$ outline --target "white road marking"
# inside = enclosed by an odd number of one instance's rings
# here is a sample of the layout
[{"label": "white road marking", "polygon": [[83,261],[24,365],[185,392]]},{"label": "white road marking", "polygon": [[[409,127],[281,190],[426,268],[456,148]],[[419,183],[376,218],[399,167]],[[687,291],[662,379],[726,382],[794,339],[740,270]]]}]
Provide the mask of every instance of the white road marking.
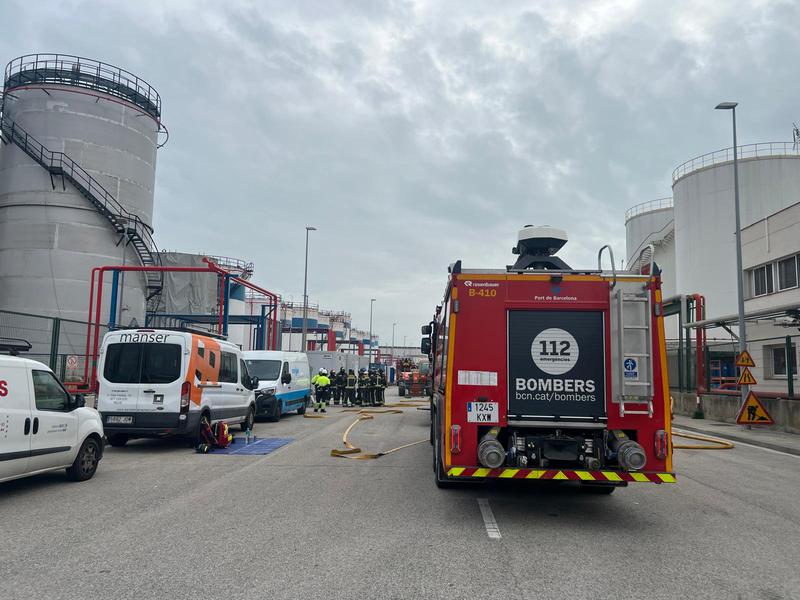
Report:
[{"label": "white road marking", "polygon": [[484,522],[488,537],[491,539],[500,539],[501,535],[500,531],[490,506],[488,499],[478,499],[478,503]]},{"label": "white road marking", "polygon": [[[742,446],[790,457],[797,459],[800,459],[800,455],[794,454],[765,447],[747,443],[724,437],[717,435],[717,436],[706,434],[700,434],[703,435],[707,435],[710,437],[717,437],[720,439],[731,442],[736,446]],[[673,426],[673,430],[680,433],[696,434],[699,432],[688,430],[684,430]]]}]

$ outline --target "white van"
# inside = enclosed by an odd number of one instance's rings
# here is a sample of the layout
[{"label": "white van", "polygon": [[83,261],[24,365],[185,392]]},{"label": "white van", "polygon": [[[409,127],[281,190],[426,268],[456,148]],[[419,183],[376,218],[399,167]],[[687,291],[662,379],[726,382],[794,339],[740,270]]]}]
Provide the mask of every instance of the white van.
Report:
[{"label": "white van", "polygon": [[256,415],[268,417],[272,421],[279,421],[282,415],[296,410],[298,414],[304,414],[311,395],[310,383],[309,364],[306,354],[298,352],[268,351],[244,351],[243,356],[249,372],[259,380],[256,398]]},{"label": "white van", "polygon": [[250,375],[237,346],[225,341],[184,331],[139,329],[111,331],[105,335],[99,356],[97,406],[102,416],[107,438],[111,446],[123,446],[131,438],[144,437],[184,436],[196,443],[202,419],[212,423],[222,420],[229,424],[240,424],[243,430],[252,429],[255,415],[254,381]]},{"label": "white van", "polygon": [[78,481],[89,480],[94,474],[103,453],[103,428],[100,416],[95,409],[85,407],[83,397],[71,395],[48,367],[38,361],[12,356],[0,356],[0,482],[64,468],[70,480]]}]

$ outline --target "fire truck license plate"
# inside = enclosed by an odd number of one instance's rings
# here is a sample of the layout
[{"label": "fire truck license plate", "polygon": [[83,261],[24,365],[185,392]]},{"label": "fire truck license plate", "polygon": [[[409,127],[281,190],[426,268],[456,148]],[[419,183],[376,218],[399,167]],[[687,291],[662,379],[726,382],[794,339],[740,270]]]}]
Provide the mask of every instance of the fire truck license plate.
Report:
[{"label": "fire truck license plate", "polygon": [[499,403],[495,402],[469,402],[467,405],[467,422],[486,423],[497,423],[499,420]]}]

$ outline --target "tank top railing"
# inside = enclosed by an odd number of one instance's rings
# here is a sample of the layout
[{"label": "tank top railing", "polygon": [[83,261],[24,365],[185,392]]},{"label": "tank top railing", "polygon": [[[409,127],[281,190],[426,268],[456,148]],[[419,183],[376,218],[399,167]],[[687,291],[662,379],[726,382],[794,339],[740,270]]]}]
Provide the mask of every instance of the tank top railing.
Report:
[{"label": "tank top railing", "polygon": [[26,85],[41,84],[70,85],[98,91],[123,99],[138,106],[159,121],[161,114],[161,100],[159,95],[151,85],[137,76],[121,68],[84,57],[61,54],[33,54],[15,58],[6,65],[4,85],[6,91]]},{"label": "tank top railing", "polygon": [[[763,142],[753,144],[739,145],[737,159],[742,160],[767,157],[796,156],[800,155],[800,146],[792,142]],[[733,161],[733,147],[729,147],[696,157],[678,166],[673,172],[672,178],[673,184],[683,177],[695,171],[708,167]]]},{"label": "tank top railing", "polygon": [[[0,115],[0,137],[6,142],[13,143],[39,164],[52,175],[60,175],[69,180],[96,208],[112,225],[117,233],[126,237],[137,253],[143,266],[160,266],[161,258],[152,236],[152,228],[137,215],[131,213],[90,174],[65,153],[51,151],[23,129],[4,115]],[[158,272],[145,272],[145,277],[152,296],[159,292],[163,281],[163,275]]]}]

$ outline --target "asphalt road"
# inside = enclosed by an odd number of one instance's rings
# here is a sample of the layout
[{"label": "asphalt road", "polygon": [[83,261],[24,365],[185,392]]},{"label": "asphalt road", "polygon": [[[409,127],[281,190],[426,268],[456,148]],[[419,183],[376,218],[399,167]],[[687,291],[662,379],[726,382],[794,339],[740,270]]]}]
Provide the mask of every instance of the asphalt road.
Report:
[{"label": "asphalt road", "polygon": [[[262,423],[255,428],[259,437],[293,437],[296,441],[266,456],[199,455],[177,442],[137,441],[122,449],[109,448],[93,481],[68,484],[61,472],[0,485],[0,598],[11,599],[290,598],[314,599],[473,598],[650,598],[800,598],[800,458],[745,446],[726,451],[676,451],[678,485],[634,484],[609,496],[585,495],[571,485],[504,482],[449,491],[435,488],[428,442],[374,460],[358,461],[328,456],[355,415],[333,408],[325,420],[288,416],[278,424]],[[373,452],[428,437],[428,413],[413,408],[358,424],[351,441]],[[495,519],[500,538],[490,539],[479,503],[483,498]]]}]

